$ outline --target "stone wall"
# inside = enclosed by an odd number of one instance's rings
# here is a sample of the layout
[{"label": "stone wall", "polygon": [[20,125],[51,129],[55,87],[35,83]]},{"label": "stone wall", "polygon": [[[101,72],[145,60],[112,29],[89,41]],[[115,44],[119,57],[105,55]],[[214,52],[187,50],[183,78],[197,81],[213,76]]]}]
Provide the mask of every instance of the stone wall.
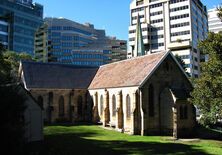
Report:
[{"label": "stone wall", "polygon": [[[32,89],[30,92],[38,102],[39,97],[43,99],[43,103],[44,113],[44,121],[49,123],[64,122],[73,122],[86,121],[90,121],[91,117],[91,112],[92,106],[89,104],[92,104],[91,99],[89,95],[87,90],[58,90],[46,89],[42,90]],[[62,107],[59,111],[59,103],[62,99],[59,98],[63,98],[64,102],[64,114],[61,113]],[[53,94],[51,98],[50,100],[50,94]]]}]

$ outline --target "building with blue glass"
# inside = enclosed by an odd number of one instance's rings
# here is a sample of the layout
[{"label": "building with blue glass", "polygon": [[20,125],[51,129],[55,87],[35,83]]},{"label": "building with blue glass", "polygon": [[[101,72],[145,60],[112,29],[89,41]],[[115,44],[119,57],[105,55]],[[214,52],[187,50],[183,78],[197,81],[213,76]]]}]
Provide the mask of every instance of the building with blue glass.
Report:
[{"label": "building with blue glass", "polygon": [[[106,37],[105,30],[95,29],[93,25],[88,23],[82,24],[63,18],[45,18],[44,20],[48,27],[48,39],[51,43],[51,47],[48,56],[48,61],[80,65],[94,66],[98,66],[112,62],[112,53],[115,47],[115,54],[118,53],[118,50],[120,51],[122,56],[119,60],[125,59],[127,54],[126,49],[126,41],[122,40],[118,40],[115,38]],[[118,49],[117,46],[122,46]]]},{"label": "building with blue glass", "polygon": [[18,52],[25,52],[30,54],[33,55],[34,49],[34,35],[38,27],[43,24],[43,6],[39,4],[35,3],[32,3],[32,0],[0,0],[0,42],[4,44],[7,49]]}]

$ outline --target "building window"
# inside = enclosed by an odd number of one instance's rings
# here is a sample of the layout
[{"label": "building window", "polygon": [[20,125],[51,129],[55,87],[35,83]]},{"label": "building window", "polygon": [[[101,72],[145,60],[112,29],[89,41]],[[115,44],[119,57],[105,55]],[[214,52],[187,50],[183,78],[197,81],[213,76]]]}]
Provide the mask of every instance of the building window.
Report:
[{"label": "building window", "polygon": [[181,14],[183,15],[172,16],[171,15],[170,20],[175,20],[189,17],[189,14]]},{"label": "building window", "polygon": [[130,118],[131,114],[131,106],[130,97],[128,94],[126,97],[126,114],[127,118]]},{"label": "building window", "polygon": [[112,97],[112,116],[116,116],[116,98],[114,94]]},{"label": "building window", "polygon": [[148,92],[149,90],[148,94],[149,92],[149,94],[148,98],[149,96],[149,101],[148,99],[149,103],[148,105],[149,105],[148,109],[149,107],[149,115],[150,117],[154,117],[154,89],[152,84],[150,84]]},{"label": "building window", "polygon": [[179,32],[171,33],[171,37],[176,36],[186,35],[190,34],[190,33],[189,29],[188,31],[183,31]]},{"label": "building window", "polygon": [[39,96],[37,100],[38,104],[43,108],[43,97],[41,96]]},{"label": "building window", "polygon": [[170,0],[170,4],[172,4],[181,2],[188,1],[186,0]]},{"label": "building window", "polygon": [[81,116],[82,116],[82,112],[83,108],[82,107],[82,103],[83,101],[82,96],[79,96],[77,102],[78,115]]},{"label": "building window", "polygon": [[180,109],[180,119],[187,119],[188,117],[188,109],[187,105],[182,106],[181,104]]},{"label": "building window", "polygon": [[136,5],[138,6],[139,5],[143,5],[144,4],[143,0],[137,0]]},{"label": "building window", "polygon": [[64,97],[62,96],[60,96],[59,101],[59,117],[64,117]]},{"label": "building window", "polygon": [[100,99],[100,115],[103,115],[103,104],[104,100],[103,102],[103,96],[101,94]]},{"label": "building window", "polygon": [[49,98],[48,99],[49,103],[47,104],[52,105],[53,103],[53,92],[49,92]]}]

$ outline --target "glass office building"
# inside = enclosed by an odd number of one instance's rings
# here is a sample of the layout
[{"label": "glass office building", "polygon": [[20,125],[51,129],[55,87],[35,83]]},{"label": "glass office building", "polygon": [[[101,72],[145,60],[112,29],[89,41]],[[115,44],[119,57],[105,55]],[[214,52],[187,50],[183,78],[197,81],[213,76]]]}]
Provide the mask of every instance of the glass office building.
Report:
[{"label": "glass office building", "polygon": [[34,49],[34,37],[36,30],[39,26],[43,24],[43,6],[39,4],[35,3],[32,3],[32,0],[0,0],[0,41],[10,50],[18,52],[25,52],[30,54],[33,55]]},{"label": "glass office building", "polygon": [[45,22],[48,26],[48,39],[51,43],[51,47],[48,56],[48,61],[79,65],[98,66],[112,62],[113,54],[115,49],[115,54],[120,52],[121,58],[115,60],[117,61],[124,59],[124,53],[125,55],[125,59],[127,54],[126,49],[126,41],[117,40],[116,38],[111,38],[106,36],[105,30],[95,29],[93,25],[88,23],[82,24],[63,18],[45,18]]}]

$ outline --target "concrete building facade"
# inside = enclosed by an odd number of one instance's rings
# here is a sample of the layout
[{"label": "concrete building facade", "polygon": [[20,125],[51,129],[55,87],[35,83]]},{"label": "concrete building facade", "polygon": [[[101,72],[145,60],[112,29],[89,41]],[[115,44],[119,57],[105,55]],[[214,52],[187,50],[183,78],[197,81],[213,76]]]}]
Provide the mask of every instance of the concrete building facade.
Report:
[{"label": "concrete building facade", "polygon": [[128,53],[128,58],[131,58],[133,56],[133,52],[135,48],[135,39],[136,33],[137,17],[139,16],[140,19],[145,52],[147,54],[155,53],[164,50],[171,50],[175,54],[179,55],[185,62],[187,72],[189,72],[192,77],[198,77],[200,73],[200,52],[197,47],[198,41],[206,38],[208,30],[208,21],[206,7],[202,4],[200,0],[137,0],[133,0],[130,5],[130,16],[129,37],[129,41],[130,49]]},{"label": "concrete building facade", "polygon": [[[8,33],[8,43],[7,48],[10,50],[18,52],[25,52],[34,55],[34,35],[36,30],[43,22],[43,6],[39,4],[35,3],[32,3],[32,0],[1,0],[0,7],[0,15],[1,19],[4,18],[6,22],[7,20],[7,25],[3,25],[1,21],[0,27],[4,28],[0,31],[5,31],[3,32]],[[0,33],[0,38],[3,39],[3,43],[6,44],[6,39],[5,34]],[[5,29],[5,26],[9,27]]]},{"label": "concrete building facade", "polygon": [[220,18],[219,18],[217,14],[218,14],[218,12],[217,8],[213,8],[213,9],[208,10],[208,17],[209,31],[212,32],[217,33],[221,31],[222,31],[222,22]]},{"label": "concrete building facade", "polygon": [[50,57],[49,52],[51,48],[51,43],[48,39],[48,28],[47,24],[42,25],[40,28],[39,27],[35,33],[34,54],[36,60],[40,62],[47,62],[49,61],[50,63]]}]

